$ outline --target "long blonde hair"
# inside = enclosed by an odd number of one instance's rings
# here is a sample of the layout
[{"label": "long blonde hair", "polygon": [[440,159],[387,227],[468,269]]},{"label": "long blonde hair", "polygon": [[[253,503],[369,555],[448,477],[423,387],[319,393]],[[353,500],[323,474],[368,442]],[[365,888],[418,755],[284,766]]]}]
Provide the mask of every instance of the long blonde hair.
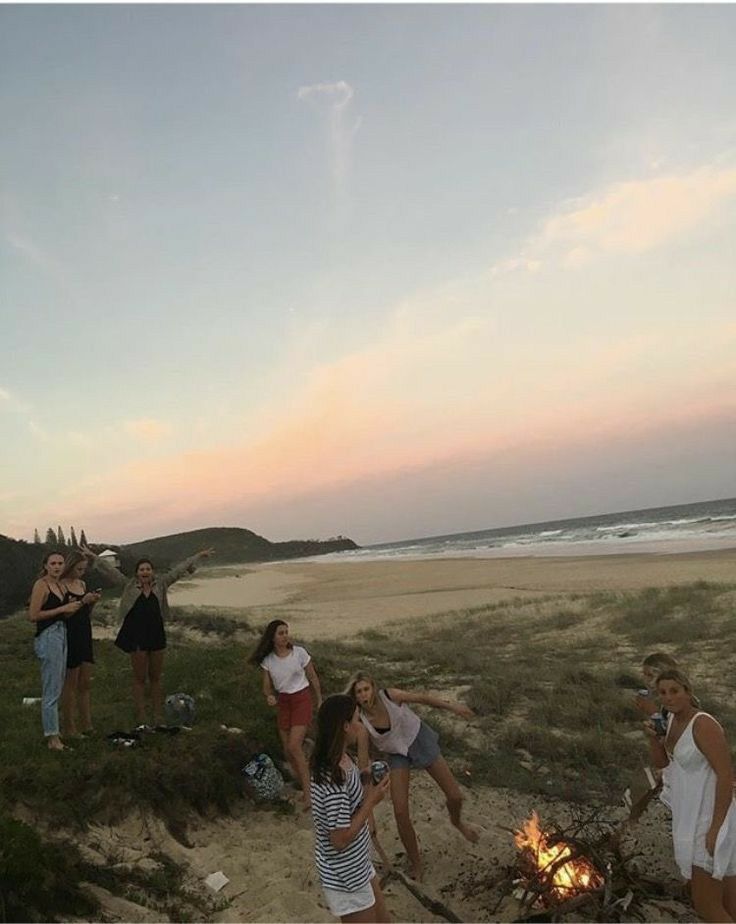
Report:
[{"label": "long blonde hair", "polygon": [[375,701],[378,687],[375,680],[372,675],[364,671],[358,671],[352,675],[345,689],[345,694],[351,697],[356,704],[360,709],[360,704],[357,703],[357,698],[355,692],[355,688],[359,682],[365,682],[371,685],[373,692],[373,696],[369,705],[372,706]]},{"label": "long blonde hair", "polygon": [[693,694],[692,684],[688,676],[682,670],[676,668],[665,670],[657,676],[656,683],[657,687],[662,680],[670,680],[680,685],[690,696],[691,704],[696,708],[700,708],[700,700]]}]

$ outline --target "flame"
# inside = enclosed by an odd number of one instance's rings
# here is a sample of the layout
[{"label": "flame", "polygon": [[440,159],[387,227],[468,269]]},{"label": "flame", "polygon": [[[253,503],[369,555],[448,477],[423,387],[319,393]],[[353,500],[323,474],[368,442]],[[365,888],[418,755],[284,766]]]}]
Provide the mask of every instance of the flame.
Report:
[{"label": "flame", "polygon": [[[571,847],[563,841],[556,843],[549,843],[548,837],[542,830],[537,812],[533,811],[531,817],[515,835],[515,842],[518,849],[526,852],[532,859],[537,870],[542,872],[554,868],[548,888],[556,900],[560,900],[582,892],[595,889],[601,886],[603,881],[601,875],[586,858],[573,856]],[[565,862],[566,856],[570,859]]]}]

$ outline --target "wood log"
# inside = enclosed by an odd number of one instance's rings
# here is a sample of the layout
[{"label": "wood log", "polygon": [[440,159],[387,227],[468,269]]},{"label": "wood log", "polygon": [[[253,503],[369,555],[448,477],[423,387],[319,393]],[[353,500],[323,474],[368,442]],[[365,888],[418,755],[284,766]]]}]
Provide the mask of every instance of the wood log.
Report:
[{"label": "wood log", "polygon": [[462,919],[453,912],[450,908],[440,901],[433,898],[423,891],[416,882],[412,880],[402,871],[393,867],[386,879],[394,878],[398,879],[413,896],[428,910],[437,915],[454,924],[462,924]]}]

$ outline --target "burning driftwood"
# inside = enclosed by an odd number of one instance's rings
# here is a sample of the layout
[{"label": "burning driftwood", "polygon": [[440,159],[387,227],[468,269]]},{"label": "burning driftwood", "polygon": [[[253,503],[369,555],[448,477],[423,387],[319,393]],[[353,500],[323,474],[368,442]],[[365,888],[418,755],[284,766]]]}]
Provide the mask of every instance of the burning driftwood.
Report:
[{"label": "burning driftwood", "polygon": [[561,921],[569,914],[580,914],[590,921],[646,920],[644,904],[674,897],[665,885],[641,874],[633,861],[640,854],[636,851],[626,854],[621,844],[628,825],[607,821],[599,808],[578,816],[564,829],[553,823],[544,827],[535,811],[519,830],[504,829],[513,835],[518,851],[516,863],[507,869],[505,876],[493,885],[501,885],[501,894],[492,914],[511,893],[518,903],[517,921]]},{"label": "burning driftwood", "polygon": [[589,849],[584,848],[577,838],[573,839],[561,832],[551,830],[546,832],[541,828],[538,814],[534,810],[531,816],[513,836],[519,852],[518,867],[521,874],[522,889],[521,898],[523,902],[530,898],[532,903],[546,908],[557,906],[573,898],[598,892],[603,888],[606,881],[601,859],[592,857]]}]

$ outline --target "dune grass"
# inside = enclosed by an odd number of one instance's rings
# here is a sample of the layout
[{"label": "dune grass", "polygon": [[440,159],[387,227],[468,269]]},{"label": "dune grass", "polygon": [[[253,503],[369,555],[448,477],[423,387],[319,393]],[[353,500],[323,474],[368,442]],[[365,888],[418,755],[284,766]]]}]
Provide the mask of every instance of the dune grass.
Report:
[{"label": "dune grass", "polygon": [[724,651],[722,641],[731,631],[735,597],[732,586],[699,582],[688,585],[630,593],[602,593],[516,600],[401,625],[400,632],[368,630],[349,644],[322,643],[311,646],[316,657],[329,659],[344,679],[355,668],[369,669],[382,684],[458,693],[478,714],[473,728],[434,710],[425,714],[431,723],[443,730],[443,750],[467,779],[580,801],[617,801],[647,753],[633,701],[635,690],[643,684],[638,668],[644,656],[656,649],[672,653],[691,675],[704,708],[720,717],[732,741],[736,742],[736,714],[729,681],[736,658]]}]

